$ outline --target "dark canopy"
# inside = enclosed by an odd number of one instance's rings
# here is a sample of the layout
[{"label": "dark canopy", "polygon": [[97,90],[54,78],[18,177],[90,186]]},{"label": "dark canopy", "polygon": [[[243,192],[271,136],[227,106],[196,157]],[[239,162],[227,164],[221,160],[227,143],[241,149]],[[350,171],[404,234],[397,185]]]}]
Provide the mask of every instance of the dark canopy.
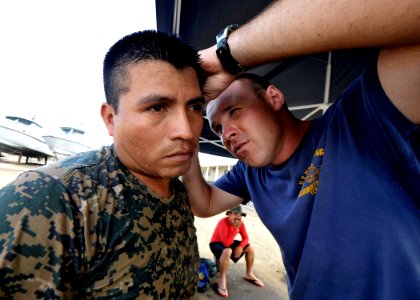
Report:
[{"label": "dark canopy", "polygon": [[[361,72],[372,49],[353,49],[336,51],[292,58],[258,67],[251,71],[267,78],[280,89],[284,92],[289,109],[300,119],[311,119],[319,116],[334,102],[349,83]],[[198,49],[204,49],[214,44],[216,34],[227,25],[235,23],[243,24],[264,9],[272,1],[266,0],[199,0],[156,0],[157,29],[175,33]],[[230,157],[232,157],[223,147],[218,137],[212,133],[206,120],[200,140],[200,152]]]}]

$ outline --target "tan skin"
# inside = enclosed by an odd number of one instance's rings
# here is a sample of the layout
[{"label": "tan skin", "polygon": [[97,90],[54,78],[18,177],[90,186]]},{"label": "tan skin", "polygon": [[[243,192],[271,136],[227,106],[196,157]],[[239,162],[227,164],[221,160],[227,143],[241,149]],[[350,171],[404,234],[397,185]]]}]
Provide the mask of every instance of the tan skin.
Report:
[{"label": "tan skin", "polygon": [[251,87],[248,79],[242,79],[232,83],[215,101],[211,101],[207,107],[207,114],[212,130],[218,134],[227,150],[240,160],[253,167],[260,167],[268,165],[278,165],[284,162],[295,150],[309,126],[309,122],[303,122],[295,118],[286,108],[283,93],[271,84],[266,91],[261,90],[262,98],[258,97]]},{"label": "tan skin", "polygon": [[128,92],[120,95],[117,113],[112,106],[106,103],[102,104],[101,115],[110,135],[112,136],[117,154],[122,163],[128,168],[133,175],[160,196],[169,197],[172,193],[169,186],[171,178],[182,175],[190,168],[192,159],[198,147],[198,142],[203,125],[202,110],[204,102],[194,69],[190,67],[179,70],[167,63],[162,61],[151,60],[137,63],[129,67],[127,84]]}]

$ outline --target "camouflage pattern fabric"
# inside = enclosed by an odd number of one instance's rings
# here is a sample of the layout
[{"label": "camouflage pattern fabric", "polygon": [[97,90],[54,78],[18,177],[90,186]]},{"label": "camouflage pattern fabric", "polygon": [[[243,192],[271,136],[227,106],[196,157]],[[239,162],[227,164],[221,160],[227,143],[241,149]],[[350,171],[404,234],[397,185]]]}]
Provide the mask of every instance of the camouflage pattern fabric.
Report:
[{"label": "camouflage pattern fabric", "polygon": [[9,299],[187,299],[194,296],[198,280],[199,256],[193,215],[182,183],[177,179],[170,180],[173,194],[170,198],[158,197],[132,175],[121,163],[115,155],[113,146],[108,146],[24,173],[0,191],[0,299]]}]

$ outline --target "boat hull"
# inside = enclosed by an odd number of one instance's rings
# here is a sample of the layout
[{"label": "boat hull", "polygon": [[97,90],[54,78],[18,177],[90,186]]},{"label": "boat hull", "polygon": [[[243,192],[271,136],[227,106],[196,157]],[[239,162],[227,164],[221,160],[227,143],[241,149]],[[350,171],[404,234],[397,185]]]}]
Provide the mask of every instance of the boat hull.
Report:
[{"label": "boat hull", "polygon": [[54,154],[47,145],[45,141],[24,132],[10,128],[6,126],[0,125],[0,151],[11,154],[27,156],[32,157],[43,157],[54,156]]},{"label": "boat hull", "polygon": [[79,142],[64,138],[55,136],[47,135],[43,137],[49,147],[56,155],[57,156],[68,156],[92,150],[90,147]]}]

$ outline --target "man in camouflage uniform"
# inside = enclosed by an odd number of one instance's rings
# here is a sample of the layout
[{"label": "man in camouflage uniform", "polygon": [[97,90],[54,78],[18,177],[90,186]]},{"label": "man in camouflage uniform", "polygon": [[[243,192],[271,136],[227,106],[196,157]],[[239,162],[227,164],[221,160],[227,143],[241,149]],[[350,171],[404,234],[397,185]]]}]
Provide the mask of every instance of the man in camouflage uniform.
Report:
[{"label": "man in camouflage uniform", "polygon": [[24,173],[0,191],[0,298],[55,299],[63,298],[84,299],[187,299],[194,296],[197,284],[199,258],[194,220],[184,187],[177,178],[189,169],[193,155],[197,148],[203,122],[201,111],[204,102],[201,92],[202,79],[196,50],[175,37],[153,31],[143,31],[124,37],[109,50],[104,61],[104,83],[107,102],[101,106],[101,115],[114,143],[99,150],[85,153]]}]

